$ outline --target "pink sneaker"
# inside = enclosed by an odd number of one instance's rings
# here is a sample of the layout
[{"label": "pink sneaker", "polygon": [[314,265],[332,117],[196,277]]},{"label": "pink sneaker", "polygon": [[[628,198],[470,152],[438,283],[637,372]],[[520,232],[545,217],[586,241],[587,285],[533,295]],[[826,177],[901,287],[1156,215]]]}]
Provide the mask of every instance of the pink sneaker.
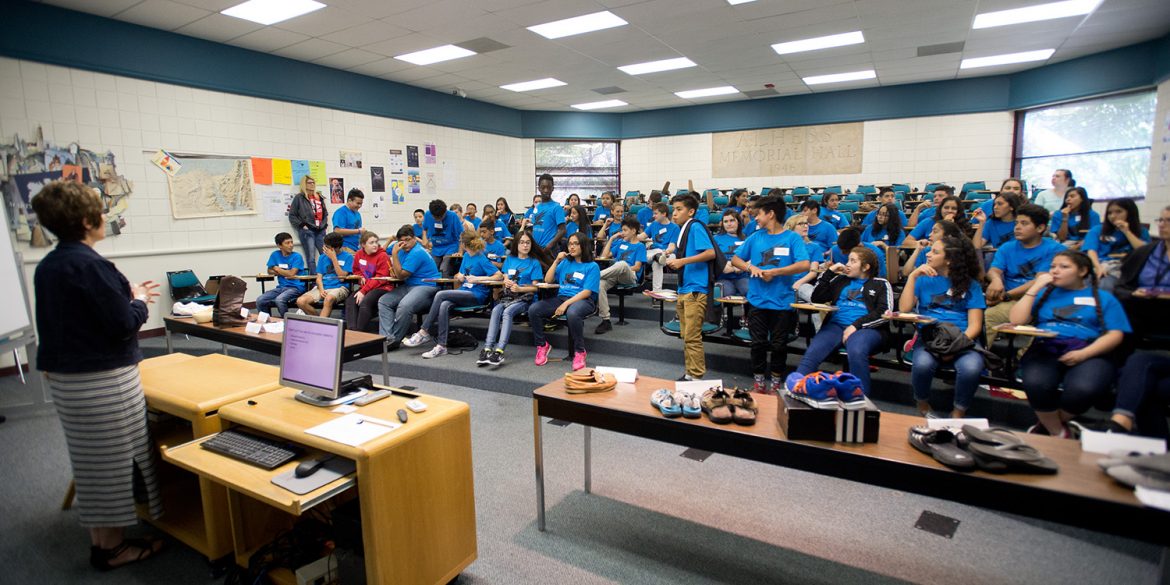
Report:
[{"label": "pink sneaker", "polygon": [[534,361],[535,365],[540,366],[547,364],[548,360],[548,355],[551,350],[551,345],[547,342],[542,346],[537,348],[535,359]]},{"label": "pink sneaker", "polygon": [[582,369],[586,367],[586,354],[585,350],[580,352],[575,352],[574,355],[572,365],[572,370],[575,371]]}]

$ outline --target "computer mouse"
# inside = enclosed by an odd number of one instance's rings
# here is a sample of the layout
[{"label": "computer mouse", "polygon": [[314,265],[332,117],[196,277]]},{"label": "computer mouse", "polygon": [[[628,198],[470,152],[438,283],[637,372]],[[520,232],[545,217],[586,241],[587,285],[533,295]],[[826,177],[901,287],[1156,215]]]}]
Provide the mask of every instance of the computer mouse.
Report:
[{"label": "computer mouse", "polygon": [[323,466],[325,462],[333,457],[323,457],[325,458],[313,459],[308,459],[301,462],[295,469],[294,474],[296,478],[303,478],[311,475],[318,471]]}]

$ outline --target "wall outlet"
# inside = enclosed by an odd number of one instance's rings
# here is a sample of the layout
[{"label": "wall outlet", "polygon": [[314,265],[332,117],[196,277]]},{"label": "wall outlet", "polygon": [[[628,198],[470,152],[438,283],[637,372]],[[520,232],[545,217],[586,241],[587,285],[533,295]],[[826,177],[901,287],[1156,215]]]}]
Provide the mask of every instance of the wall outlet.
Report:
[{"label": "wall outlet", "polygon": [[[298,568],[295,572],[297,585],[326,585],[329,581],[328,579],[331,559],[328,555],[311,563]],[[336,571],[336,566],[332,566],[335,573]]]}]

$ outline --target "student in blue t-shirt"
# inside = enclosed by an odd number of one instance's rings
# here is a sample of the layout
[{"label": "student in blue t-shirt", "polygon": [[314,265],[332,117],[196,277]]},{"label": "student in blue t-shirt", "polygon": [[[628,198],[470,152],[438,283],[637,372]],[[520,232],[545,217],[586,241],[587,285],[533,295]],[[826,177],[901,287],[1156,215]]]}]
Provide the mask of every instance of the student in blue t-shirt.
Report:
[{"label": "student in blue t-shirt", "polygon": [[482,222],[481,218],[477,217],[478,209],[477,205],[474,203],[466,203],[465,210],[466,214],[464,217],[464,221],[472,224],[477,231]]},{"label": "student in blue t-shirt", "polygon": [[[721,221],[721,230],[714,236],[716,245],[723,253],[726,258],[731,258],[746,239],[742,232],[740,214],[734,210],[729,209],[724,211]],[[723,272],[717,275],[717,284],[721,286],[723,295],[728,296],[741,296],[745,297],[748,293],[748,274],[744,271],[736,268],[732,262],[728,262]]]},{"label": "student in blue t-shirt", "polygon": [[821,219],[829,224],[836,230],[840,230],[845,228],[849,225],[844,216],[838,209],[841,198],[841,193],[829,193],[824,195],[822,200],[823,204],[819,213]]},{"label": "student in blue t-shirt", "polygon": [[554,178],[548,174],[544,174],[539,178],[538,185],[540,203],[534,205],[531,215],[528,221],[531,225],[536,242],[550,255],[560,248],[562,240],[566,234],[566,219],[563,207],[551,199],[554,188]]},{"label": "student in blue t-shirt", "polygon": [[873,224],[876,218],[878,210],[887,205],[894,204],[899,220],[901,226],[908,226],[908,218],[902,209],[893,190],[889,189],[883,189],[877,199],[878,203],[880,204],[878,208],[871,211],[863,218],[862,225],[867,226]]},{"label": "student in blue t-shirt", "polygon": [[[934,320],[953,324],[969,338],[977,342],[982,332],[983,311],[986,307],[984,295],[979,283],[980,263],[974,246],[964,237],[946,237],[932,244],[926,264],[914,270],[908,278],[899,300],[899,310],[905,313],[914,312]],[[975,394],[984,365],[984,358],[974,347],[947,357],[945,362],[953,365],[956,372],[954,400],[951,417],[962,418]],[[932,412],[928,399],[934,374],[944,360],[929,351],[924,343],[919,342],[914,350],[911,377],[912,388],[919,412],[926,417]]]},{"label": "student in blue t-shirt", "polygon": [[915,269],[925,264],[928,256],[928,251],[933,243],[940,240],[944,237],[967,237],[954,222],[944,220],[934,223],[930,232],[929,238],[915,241],[908,240],[903,245],[913,245],[914,248],[901,270],[903,276],[908,276]]},{"label": "student in blue t-shirt", "polygon": [[603,222],[612,216],[612,207],[614,203],[614,198],[612,193],[608,192],[603,192],[600,197],[600,204],[598,205],[592,218],[593,222]]},{"label": "student in blue t-shirt", "polygon": [[452,256],[458,251],[460,238],[463,231],[463,223],[456,213],[450,211],[443,200],[435,199],[430,202],[424,218],[423,226],[434,262],[444,277],[449,277],[456,271]]},{"label": "student in blue t-shirt", "polygon": [[479,227],[487,226],[492,230],[494,239],[506,246],[507,240],[511,238],[511,233],[506,223],[499,219],[493,206],[485,206],[482,221]]},{"label": "student in blue t-shirt", "polygon": [[[809,257],[810,262],[808,271],[800,274],[794,275],[796,279],[792,286],[797,302],[811,302],[811,296],[815,287],[813,283],[818,277],[829,265],[829,249],[824,247],[819,243],[808,238],[808,220],[805,214],[793,214],[785,221],[785,229],[797,234],[805,244]],[[821,320],[821,314],[813,314],[814,328],[818,328]]]},{"label": "student in blue t-shirt", "polygon": [[1125,360],[1121,348],[1125,334],[1133,332],[1121,303],[1110,293],[1098,289],[1092,261],[1082,252],[1067,250],[1055,255],[1048,272],[1039,275],[1011,312],[1011,322],[1015,325],[1035,324],[1039,329],[1057,332],[1057,337],[1039,339],[1033,342],[1021,361],[1022,381],[1039,422],[1029,432],[1071,438],[1066,423],[1087,411],[1111,390],[1117,374],[1117,367]]},{"label": "student in blue t-shirt", "polygon": [[[755,219],[757,212],[756,205],[760,198],[757,196],[749,199],[748,205],[745,208],[740,220],[743,225],[742,231],[744,238],[748,237],[758,230],[758,225]],[[793,216],[799,214],[788,214],[787,205],[786,206],[786,216],[785,223]]]},{"label": "student in blue t-shirt", "polygon": [[964,213],[962,203],[957,197],[947,196],[933,209],[938,211],[929,217],[921,220],[908,235],[908,239],[917,240],[926,238],[936,221],[951,221],[957,224],[966,236],[971,231],[966,214]]},{"label": "student in blue t-shirt", "polygon": [[[837,237],[837,231],[834,226],[821,219],[820,214],[820,204],[812,199],[808,199],[801,204],[800,211],[808,218],[809,224],[808,237],[822,244],[826,249],[830,249],[836,241]],[[759,217],[757,214],[757,222],[759,222]]]},{"label": "student in blue t-shirt", "polygon": [[921,202],[916,206],[905,225],[912,227],[916,227],[918,223],[934,216],[938,208],[946,197],[950,197],[954,196],[954,188],[947,185],[937,185],[934,190],[932,198]]},{"label": "student in blue t-shirt", "polygon": [[[334,231],[325,235],[322,255],[318,261],[315,287],[298,297],[297,306],[304,312],[311,315],[329,316],[334,305],[344,302],[350,292],[349,288],[342,283],[341,279],[349,275],[353,270],[353,255],[342,250],[342,236]],[[320,312],[313,305],[318,302],[323,302]]]},{"label": "student in blue t-shirt", "polygon": [[[787,336],[797,328],[797,313],[790,305],[795,301],[793,287],[797,275],[809,271],[809,256],[803,240],[797,233],[785,230],[779,219],[784,213],[785,203],[779,196],[766,196],[759,201],[757,219],[760,229],[746,240],[737,250],[731,261],[735,266],[749,274],[749,289],[747,299],[752,308],[748,316],[748,325],[751,341],[751,364],[754,381],[753,392],[775,394],[781,390],[787,355]],[[770,385],[764,377],[770,374]]]},{"label": "student in blue t-shirt", "polygon": [[604,220],[601,227],[599,228],[597,236],[599,240],[606,240],[620,234],[622,224],[625,218],[626,214],[625,206],[621,202],[617,202],[612,205],[612,214]]},{"label": "student in blue t-shirt", "polygon": [[610,288],[619,285],[633,285],[641,282],[646,259],[646,247],[639,242],[637,237],[640,232],[640,225],[636,218],[628,217],[621,224],[621,231],[606,242],[601,258],[614,258],[614,263],[600,272],[598,311],[601,322],[595,330],[595,334],[603,334],[611,330],[609,301],[607,296]]},{"label": "student in blue t-shirt", "polygon": [[566,236],[579,232],[583,233],[587,238],[592,239],[593,228],[589,220],[588,214],[584,207],[580,205],[569,207],[569,212],[565,226]]},{"label": "student in blue t-shirt", "polygon": [[[415,237],[423,241],[425,247],[429,247],[429,243],[425,242],[425,232],[424,227],[425,211],[422,209],[417,209],[413,211],[414,222],[412,225]],[[387,242],[387,250],[392,244],[392,242]]]},{"label": "student in blue t-shirt", "polygon": [[477,361],[478,366],[489,365],[495,368],[504,362],[504,351],[510,339],[511,327],[516,315],[526,314],[530,307],[537,291],[535,283],[543,280],[544,274],[541,262],[548,263],[543,255],[543,250],[535,244],[530,230],[522,230],[511,241],[508,255],[503,264],[504,285],[502,293],[495,303],[489,321],[487,336],[482,350]]},{"label": "student in blue t-shirt", "polygon": [[431,329],[435,328],[436,332],[433,338],[435,346],[421,355],[425,360],[447,355],[447,338],[449,330],[450,312],[451,308],[485,305],[490,300],[491,288],[487,283],[502,280],[503,276],[499,269],[489,261],[484,253],[485,243],[478,231],[467,231],[460,237],[464,254],[459,271],[454,277],[454,289],[438,291],[433,297],[430,309],[419,330],[401,343],[407,347],[417,347],[432,340]]},{"label": "student in blue t-shirt", "polygon": [[496,201],[495,207],[497,219],[503,222],[505,227],[511,232],[513,218],[514,214],[507,200],[503,197],[499,197]]},{"label": "student in blue t-shirt", "polygon": [[[1048,210],[1034,204],[1022,204],[1016,212],[1015,240],[1005,244],[998,249],[987,272],[989,283],[986,289],[987,302],[990,307],[985,316],[985,325],[989,346],[999,337],[994,328],[1010,321],[1011,306],[1031,287],[1034,278],[1049,267],[1055,254],[1065,249],[1063,245],[1047,236],[1049,217]],[[1021,344],[1027,344],[1030,339],[1022,339]]]},{"label": "student in blue t-shirt", "polygon": [[305,267],[303,257],[294,250],[295,244],[291,234],[284,232],[275,235],[275,242],[278,248],[270,254],[267,263],[267,273],[277,277],[277,286],[257,297],[256,306],[258,311],[271,314],[274,305],[278,310],[280,315],[286,314],[289,302],[295,302],[304,291],[303,282],[290,278],[298,275]]},{"label": "student in blue t-shirt", "polygon": [[661,192],[652,192],[650,196],[648,205],[644,206],[638,211],[637,216],[642,231],[646,231],[654,220],[654,208],[663,201]]},{"label": "student in blue t-shirt", "polygon": [[709,294],[713,286],[713,270],[711,264],[715,258],[714,243],[704,224],[697,219],[698,200],[692,194],[674,195],[671,201],[673,223],[681,228],[675,257],[666,262],[666,266],[679,273],[676,307],[677,317],[680,327],[680,336],[683,340],[685,372],[680,380],[699,380],[706,372],[702,338],[702,325],[705,319]]},{"label": "student in blue t-shirt", "polygon": [[1112,292],[1121,274],[1121,265],[1125,258],[1135,250],[1148,244],[1151,240],[1149,230],[1141,225],[1140,214],[1134,201],[1128,197],[1109,201],[1106,212],[1106,221],[1090,230],[1086,236],[1081,248],[1093,262],[1095,272],[1098,276],[1101,289]]},{"label": "student in blue t-shirt", "polygon": [[544,323],[549,317],[565,315],[568,327],[573,372],[586,367],[586,351],[584,339],[584,320],[595,311],[600,281],[600,269],[593,260],[592,241],[579,232],[568,237],[567,251],[560,252],[544,274],[544,282],[559,284],[558,295],[534,302],[529,309],[529,319],[537,349],[534,363],[540,367],[547,363],[551,346],[545,339]]},{"label": "student in blue t-shirt", "polygon": [[896,247],[900,245],[906,237],[902,229],[903,225],[896,202],[883,205],[874,211],[874,221],[866,225],[861,236],[861,241],[866,243],[873,242],[881,242],[886,245]]},{"label": "student in blue t-shirt", "polygon": [[395,349],[406,336],[416,314],[428,309],[438,289],[436,284],[426,279],[440,278],[440,273],[431,255],[420,245],[410,226],[402,226],[395,235],[396,242],[389,250],[391,276],[404,281],[378,300],[379,333],[384,336],[390,349]]},{"label": "student in blue t-shirt", "polygon": [[972,215],[972,221],[976,226],[973,242],[977,249],[981,249],[989,247],[997,249],[1014,239],[1015,219],[1017,210],[1022,204],[1022,199],[1013,193],[999,193],[992,201],[992,208],[989,216],[982,206],[974,211]]},{"label": "student in blue t-shirt", "polygon": [[1082,241],[1090,229],[1101,224],[1099,214],[1091,208],[1093,202],[1083,187],[1072,187],[1066,192],[1062,208],[1053,214],[1051,221],[1050,231],[1056,239],[1072,249],[1079,249]]},{"label": "student in blue t-shirt", "polygon": [[500,269],[507,254],[507,248],[499,241],[495,239],[495,233],[493,227],[485,221],[480,226],[477,231],[479,235],[485,242],[484,253],[489,262]]},{"label": "student in blue t-shirt", "polygon": [[647,246],[647,260],[651,265],[652,291],[662,291],[663,275],[663,265],[675,256],[680,227],[671,220],[671,208],[666,204],[661,202],[653,205],[653,221],[638,238]]},{"label": "student in blue t-shirt", "polygon": [[364,193],[359,189],[353,188],[348,192],[346,204],[335,211],[332,217],[332,222],[334,226],[334,232],[343,236],[342,250],[351,254],[356,253],[360,247],[359,237],[363,229],[362,218],[359,211],[364,201]]},{"label": "student in blue t-shirt", "polygon": [[841,231],[834,246],[830,250],[830,261],[834,264],[847,264],[848,256],[843,250],[851,250],[857,247],[862,246],[872,251],[878,259],[877,272],[878,277],[886,278],[887,269],[887,257],[884,243],[861,243],[861,230],[856,227],[850,227]]}]

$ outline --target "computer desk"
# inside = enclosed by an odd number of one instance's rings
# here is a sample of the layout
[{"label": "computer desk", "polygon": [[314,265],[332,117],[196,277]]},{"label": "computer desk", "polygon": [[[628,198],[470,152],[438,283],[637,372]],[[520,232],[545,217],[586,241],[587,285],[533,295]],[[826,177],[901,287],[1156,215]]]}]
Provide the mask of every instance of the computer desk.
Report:
[{"label": "computer desk", "polygon": [[[281,388],[219,408],[219,419],[241,427],[304,445],[312,452],[330,453],[355,461],[356,474],[338,479],[301,497],[271,483],[272,477],[295,468],[298,460],[269,471],[199,448],[202,438],[162,450],[162,459],[227,488],[236,562],[246,567],[252,553],[296,516],[337,496],[348,497],[356,486],[360,500],[365,566],[368,584],[444,584],[453,579],[477,557],[477,551],[469,405],[462,402],[397,390],[393,396],[360,408],[359,413],[397,422],[396,411],[415,395],[429,406],[424,413],[411,413],[407,424],[355,448],[308,434],[304,430],[342,415],[297,401],[293,389]],[[296,583],[291,571],[269,573],[275,582]]]},{"label": "computer desk", "polygon": [[[164,317],[165,338],[167,353],[173,353],[172,335],[178,333],[206,339],[223,344],[223,351],[226,355],[228,345],[236,346],[270,355],[280,356],[283,339],[283,334],[263,333],[248,333],[244,326],[221,327],[210,323],[197,323],[191,318]],[[375,334],[358,331],[346,330],[342,358],[343,364],[376,355],[381,355],[383,383],[389,384],[389,369],[385,337]]]}]

